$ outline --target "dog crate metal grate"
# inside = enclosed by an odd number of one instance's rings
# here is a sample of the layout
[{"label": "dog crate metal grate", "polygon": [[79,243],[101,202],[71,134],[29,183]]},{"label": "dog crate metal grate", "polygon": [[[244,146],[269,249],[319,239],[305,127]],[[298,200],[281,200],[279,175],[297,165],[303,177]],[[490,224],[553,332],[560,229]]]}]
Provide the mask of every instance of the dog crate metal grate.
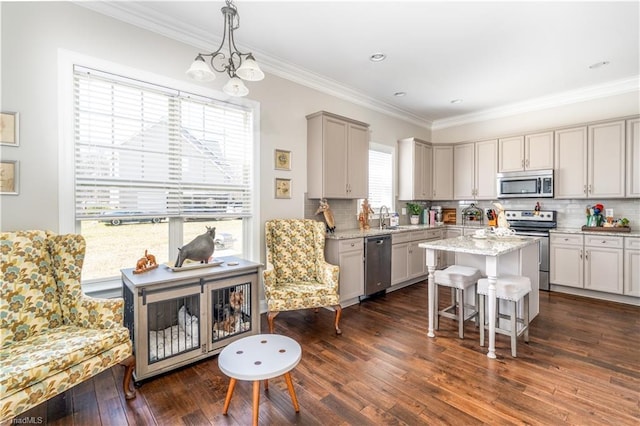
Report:
[{"label": "dog crate metal grate", "polygon": [[251,282],[247,282],[228,287],[215,289],[211,289],[211,305],[212,309],[211,318],[211,342],[217,342],[252,330],[252,315],[254,314],[251,308],[252,292]]},{"label": "dog crate metal grate", "polygon": [[191,351],[199,350],[201,341],[200,330],[200,293],[148,303],[147,312],[148,336],[148,363],[150,364]]}]

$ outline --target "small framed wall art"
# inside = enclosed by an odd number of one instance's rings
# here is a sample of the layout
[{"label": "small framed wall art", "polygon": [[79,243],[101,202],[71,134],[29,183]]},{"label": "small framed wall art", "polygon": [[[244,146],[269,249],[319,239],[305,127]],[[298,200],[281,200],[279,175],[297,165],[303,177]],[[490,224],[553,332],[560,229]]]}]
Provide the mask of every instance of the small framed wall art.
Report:
[{"label": "small framed wall art", "polygon": [[291,179],[275,178],[275,199],[287,199],[291,198]]},{"label": "small framed wall art", "polygon": [[19,146],[19,127],[18,112],[0,112],[0,145]]},{"label": "small framed wall art", "polygon": [[19,179],[19,165],[18,161],[14,160],[2,160],[0,163],[0,195],[18,195],[19,191],[18,181]]},{"label": "small framed wall art", "polygon": [[282,150],[278,149],[275,149],[275,170],[291,170],[291,151]]}]

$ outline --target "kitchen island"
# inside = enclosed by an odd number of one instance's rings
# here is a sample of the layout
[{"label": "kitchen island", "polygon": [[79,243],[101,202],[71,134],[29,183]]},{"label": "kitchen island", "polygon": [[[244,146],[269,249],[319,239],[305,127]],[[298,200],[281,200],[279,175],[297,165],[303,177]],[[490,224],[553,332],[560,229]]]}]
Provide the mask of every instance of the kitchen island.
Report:
[{"label": "kitchen island", "polygon": [[[435,305],[435,291],[434,274],[437,264],[437,251],[448,251],[456,253],[456,264],[478,268],[489,280],[488,294],[488,318],[495,318],[496,308],[496,284],[498,276],[509,274],[526,276],[530,278],[532,286],[532,291],[529,298],[530,308],[530,321],[539,313],[539,238],[535,237],[514,236],[502,237],[489,236],[484,238],[477,238],[473,236],[462,236],[454,238],[420,243],[419,247],[426,249],[426,262],[428,270],[428,337],[435,337],[434,326],[437,309]],[[489,339],[488,358],[495,358],[495,322],[489,321]]]}]

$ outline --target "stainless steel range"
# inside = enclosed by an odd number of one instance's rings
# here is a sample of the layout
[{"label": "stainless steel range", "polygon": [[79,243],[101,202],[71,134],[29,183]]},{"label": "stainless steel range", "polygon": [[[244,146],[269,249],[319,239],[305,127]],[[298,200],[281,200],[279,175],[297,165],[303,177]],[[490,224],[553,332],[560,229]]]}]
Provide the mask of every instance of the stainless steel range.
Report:
[{"label": "stainless steel range", "polygon": [[527,210],[506,210],[505,214],[511,228],[515,230],[517,235],[532,236],[536,236],[541,238],[540,245],[540,290],[544,290],[549,291],[549,230],[556,228],[557,224],[556,219],[556,211],[551,211],[543,210],[539,211]]}]

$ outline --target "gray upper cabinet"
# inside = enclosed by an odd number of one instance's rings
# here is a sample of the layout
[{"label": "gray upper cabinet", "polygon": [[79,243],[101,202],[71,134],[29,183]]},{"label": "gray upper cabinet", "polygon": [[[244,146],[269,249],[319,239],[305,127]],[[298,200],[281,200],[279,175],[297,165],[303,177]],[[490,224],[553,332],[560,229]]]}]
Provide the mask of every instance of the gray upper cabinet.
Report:
[{"label": "gray upper cabinet", "polygon": [[555,198],[587,198],[587,126],[582,126],[573,128],[559,130],[555,132],[555,160],[554,194]]},{"label": "gray upper cabinet", "polygon": [[603,198],[621,198],[625,196],[625,121],[621,120],[588,126],[588,175],[587,190],[590,197]]},{"label": "gray upper cabinet", "polygon": [[559,130],[555,132],[555,198],[624,198],[625,192],[625,120],[602,123],[568,129]]},{"label": "gray upper cabinet", "polygon": [[499,139],[499,155],[498,168],[499,172],[504,172],[551,169],[553,168],[554,142],[554,133],[553,135],[553,131]]},{"label": "gray upper cabinet", "polygon": [[626,197],[640,197],[640,118],[634,118],[636,119],[627,120],[626,125]]},{"label": "gray upper cabinet", "polygon": [[433,191],[432,200],[449,200],[453,199],[453,185],[454,179],[453,156],[453,146],[447,146],[433,145]]},{"label": "gray upper cabinet", "polygon": [[369,138],[369,125],[361,122],[323,111],[321,111],[307,116],[307,190],[309,198],[334,198],[351,199],[366,198],[368,194],[368,160]]},{"label": "gray upper cabinet", "polygon": [[454,145],[454,200],[481,200],[485,199],[490,200],[495,199],[497,195],[496,183],[496,179],[498,155],[498,145],[497,140],[490,140],[479,142]]},{"label": "gray upper cabinet", "polygon": [[432,171],[433,153],[432,146],[426,142],[415,138],[406,138],[398,141],[398,196],[399,200],[430,200],[432,192],[432,181],[433,175]]}]

